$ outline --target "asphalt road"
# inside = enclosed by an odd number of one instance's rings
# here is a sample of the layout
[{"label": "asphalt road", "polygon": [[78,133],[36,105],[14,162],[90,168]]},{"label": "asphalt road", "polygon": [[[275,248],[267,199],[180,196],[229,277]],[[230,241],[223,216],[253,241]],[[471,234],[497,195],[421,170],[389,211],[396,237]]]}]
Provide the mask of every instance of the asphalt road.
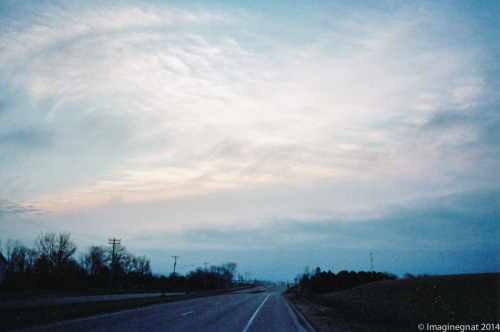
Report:
[{"label": "asphalt road", "polygon": [[73,296],[64,297],[54,296],[35,296],[22,299],[0,299],[0,309],[7,308],[25,308],[55,305],[70,304],[75,303],[107,301],[150,297],[169,296],[183,294],[185,293],[165,293],[163,296],[162,293],[141,293],[139,294],[126,294],[104,295]]},{"label": "asphalt road", "polygon": [[99,315],[31,328],[25,331],[238,331],[242,332],[263,331],[284,331],[288,332],[297,331],[311,331],[310,327],[301,325],[301,319],[297,316],[281,294],[284,290],[284,286],[267,286],[234,293],[162,304],[146,307]]}]

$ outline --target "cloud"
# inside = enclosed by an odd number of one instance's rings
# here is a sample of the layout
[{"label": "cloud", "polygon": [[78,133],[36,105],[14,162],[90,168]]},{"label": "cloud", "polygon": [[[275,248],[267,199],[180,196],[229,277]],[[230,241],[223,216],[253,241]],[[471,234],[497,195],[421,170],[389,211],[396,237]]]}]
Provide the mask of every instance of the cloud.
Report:
[{"label": "cloud", "polygon": [[42,211],[33,206],[26,206],[4,200],[0,200],[0,214],[26,215],[27,214],[40,212]]},{"label": "cloud", "polygon": [[[226,188],[246,184],[251,178],[256,182],[284,182],[299,178],[312,180],[356,174],[377,165],[381,158],[405,158],[403,151],[388,154],[399,140],[409,139],[402,130],[416,122],[424,121],[442,108],[450,106],[445,100],[451,95],[452,104],[464,107],[481,95],[480,78],[472,71],[464,71],[472,54],[459,55],[446,47],[424,48],[426,36],[418,31],[426,20],[389,16],[392,25],[374,26],[385,17],[378,17],[362,26],[352,26],[344,20],[330,25],[337,30],[347,23],[351,40],[344,34],[323,32],[304,45],[278,44],[265,56],[252,46],[252,38],[240,38],[241,29],[250,27],[255,34],[258,29],[251,20],[241,24],[225,12],[214,13],[205,9],[194,12],[167,7],[125,6],[117,8],[94,8],[77,11],[70,7],[44,7],[34,22],[13,30],[4,35],[2,57],[9,66],[3,68],[16,87],[24,89],[41,114],[41,121],[59,129],[59,151],[65,151],[78,160],[98,159],[103,174],[91,165],[95,183],[81,188],[77,182],[60,191],[93,191],[102,198],[103,184],[121,186],[105,189],[113,196],[127,184],[147,190],[150,179],[160,184],[167,172],[189,185],[195,178],[199,188]],[[244,142],[244,156],[213,157],[214,151],[228,142]],[[150,158],[165,166],[137,165],[135,161]],[[213,36],[210,31],[219,31],[221,27],[232,28]],[[271,33],[263,43],[276,43]],[[80,178],[83,170],[77,170],[74,179]],[[141,180],[137,174],[151,174]],[[173,185],[167,180],[163,186],[169,188]],[[455,82],[450,89],[445,87],[449,82]],[[420,147],[425,154],[428,145]],[[113,176],[104,178],[104,171]]]},{"label": "cloud", "polygon": [[[284,275],[294,276],[304,265],[317,266],[337,272],[342,269],[369,270],[369,252],[374,253],[377,270],[384,270],[401,275],[406,272],[435,273],[460,273],[497,271],[499,267],[497,240],[498,236],[497,221],[500,211],[500,194],[498,190],[493,190],[447,195],[415,202],[411,205],[393,206],[391,210],[376,218],[362,217],[356,220],[345,220],[328,215],[322,219],[308,220],[275,219],[262,223],[253,223],[213,227],[209,225],[185,226],[181,229],[170,229],[143,233],[139,236],[129,235],[127,242],[137,250],[156,252],[160,248],[180,254],[189,264],[201,264],[203,260],[229,259],[235,258],[242,269],[249,269],[257,261],[260,269],[264,266],[268,266],[266,277],[279,278]],[[282,267],[278,273],[272,266]]]},{"label": "cloud", "polygon": [[[185,246],[193,245],[190,236],[205,244],[230,237],[238,241],[218,241],[214,249],[251,247],[256,249],[289,247],[291,240],[310,244],[315,237],[327,250],[384,247],[387,242],[382,235],[368,241],[369,234],[379,232],[398,244],[411,243],[438,248],[439,238],[426,231],[420,234],[415,225],[426,225],[438,233],[455,226],[450,217],[438,214],[445,209],[467,230],[466,211],[452,213],[437,204],[435,200],[465,193],[493,192],[498,189],[498,89],[491,73],[496,70],[493,26],[472,19],[462,5],[434,4],[372,4],[361,8],[354,4],[301,4],[296,11],[285,5],[279,12],[268,12],[269,4],[247,6],[169,5],[151,3],[104,5],[68,5],[45,3],[33,7],[9,5],[0,14],[7,24],[0,31],[0,148],[2,152],[0,198],[54,212],[54,218],[75,228],[98,227],[111,234],[115,229],[148,235],[172,230]],[[456,248],[448,238],[443,247]],[[327,244],[330,235],[338,247]],[[423,202],[421,207],[400,208]]]},{"label": "cloud", "polygon": [[21,149],[33,149],[38,148],[49,145],[51,142],[51,133],[44,130],[30,129],[26,129],[22,130],[17,130],[0,136],[0,141],[5,145],[13,145]]}]

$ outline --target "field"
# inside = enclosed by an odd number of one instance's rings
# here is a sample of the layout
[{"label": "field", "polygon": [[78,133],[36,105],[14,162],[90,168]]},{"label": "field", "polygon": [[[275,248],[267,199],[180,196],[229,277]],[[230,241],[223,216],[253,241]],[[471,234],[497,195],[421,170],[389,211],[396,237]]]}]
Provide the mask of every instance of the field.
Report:
[{"label": "field", "polygon": [[500,273],[434,276],[378,282],[342,291],[325,294],[314,294],[305,290],[293,290],[285,295],[304,315],[318,331],[418,331],[418,324],[433,324],[437,325],[456,324],[479,324],[479,331],[482,323],[499,324],[500,320],[499,302],[500,298]]}]

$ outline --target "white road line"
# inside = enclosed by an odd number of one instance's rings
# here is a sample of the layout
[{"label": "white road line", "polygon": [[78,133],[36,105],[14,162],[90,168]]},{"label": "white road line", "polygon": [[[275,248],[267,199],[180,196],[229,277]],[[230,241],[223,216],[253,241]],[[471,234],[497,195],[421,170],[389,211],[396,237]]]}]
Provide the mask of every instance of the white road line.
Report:
[{"label": "white road line", "polygon": [[181,315],[184,316],[194,313],[194,311],[189,311],[191,312],[187,312],[183,314]]},{"label": "white road line", "polygon": [[[294,323],[296,328],[298,332],[307,332],[307,331],[300,323],[295,313],[294,313],[286,299],[282,296],[282,300],[287,308],[291,318]],[[312,327],[308,326],[313,332],[314,330]]]},{"label": "white road line", "polygon": [[253,315],[246,326],[242,332],[246,332],[250,326],[257,314],[261,308],[267,300],[271,295],[270,293],[264,300]]}]

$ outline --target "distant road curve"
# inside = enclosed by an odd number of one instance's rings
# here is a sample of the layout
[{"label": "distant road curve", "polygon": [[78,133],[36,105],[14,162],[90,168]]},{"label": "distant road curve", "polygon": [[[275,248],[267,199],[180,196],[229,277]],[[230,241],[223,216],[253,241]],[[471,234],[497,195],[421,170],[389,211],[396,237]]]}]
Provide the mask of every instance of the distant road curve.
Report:
[{"label": "distant road curve", "polygon": [[162,304],[81,318],[27,329],[24,331],[227,331],[250,332],[260,331],[293,332],[314,331],[310,325],[297,315],[281,294],[286,288],[282,286],[266,286],[224,295],[219,295]]}]

